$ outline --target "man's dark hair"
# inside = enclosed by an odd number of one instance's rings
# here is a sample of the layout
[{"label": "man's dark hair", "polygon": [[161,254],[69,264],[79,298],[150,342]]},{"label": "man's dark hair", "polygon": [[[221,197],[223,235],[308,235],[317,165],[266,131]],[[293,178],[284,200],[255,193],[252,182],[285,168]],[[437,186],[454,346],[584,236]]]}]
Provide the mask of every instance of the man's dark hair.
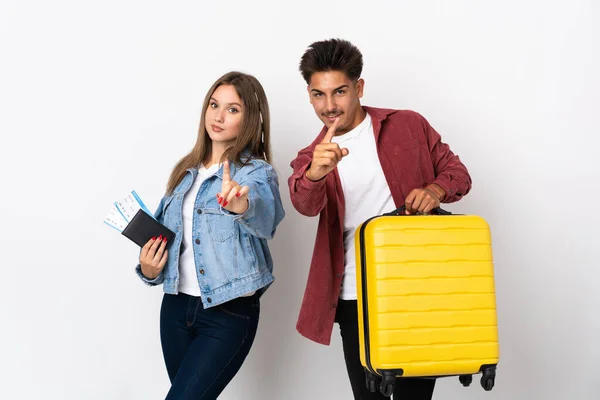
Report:
[{"label": "man's dark hair", "polygon": [[360,78],[362,72],[363,64],[362,55],[359,49],[348,41],[340,39],[330,39],[312,43],[301,58],[299,69],[307,84],[310,84],[310,80],[313,74],[317,72],[340,71],[345,73],[350,79],[354,81]]}]

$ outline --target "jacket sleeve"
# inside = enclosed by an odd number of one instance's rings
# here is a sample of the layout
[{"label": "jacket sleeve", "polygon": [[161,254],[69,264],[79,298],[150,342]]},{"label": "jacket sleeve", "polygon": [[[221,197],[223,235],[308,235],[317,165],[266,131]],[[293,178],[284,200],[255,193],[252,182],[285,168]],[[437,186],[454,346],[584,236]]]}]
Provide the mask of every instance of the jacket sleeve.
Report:
[{"label": "jacket sleeve", "polygon": [[452,152],[448,144],[442,142],[440,134],[431,126],[425,118],[421,117],[435,174],[435,180],[429,183],[434,183],[441,187],[445,193],[442,203],[450,203],[458,201],[471,191],[472,182],[468,171],[465,165],[460,161],[459,157]]},{"label": "jacket sleeve", "polygon": [[[155,279],[149,279],[144,276],[141,270],[141,264],[138,263],[136,267],[135,266],[135,271],[139,278],[145,283],[150,286],[154,286],[162,284],[164,281],[164,268]],[[160,202],[154,214],[155,219],[159,222],[163,224],[163,210],[165,202],[165,197],[163,197]],[[141,255],[141,249],[140,252]]]},{"label": "jacket sleeve", "polygon": [[314,182],[309,180],[305,175],[306,171],[310,168],[312,158],[309,153],[301,153],[289,164],[293,169],[293,173],[288,179],[291,201],[294,207],[300,214],[311,217],[318,215],[325,206],[327,202],[326,189],[326,177]]},{"label": "jacket sleeve", "polygon": [[279,180],[276,172],[270,164],[266,163],[260,163],[251,171],[238,183],[242,186],[248,186],[250,190],[248,194],[248,208],[243,214],[235,215],[234,220],[240,224],[247,232],[257,237],[264,239],[271,239],[274,237],[277,227],[284,217],[285,213],[280,195],[279,184]]}]

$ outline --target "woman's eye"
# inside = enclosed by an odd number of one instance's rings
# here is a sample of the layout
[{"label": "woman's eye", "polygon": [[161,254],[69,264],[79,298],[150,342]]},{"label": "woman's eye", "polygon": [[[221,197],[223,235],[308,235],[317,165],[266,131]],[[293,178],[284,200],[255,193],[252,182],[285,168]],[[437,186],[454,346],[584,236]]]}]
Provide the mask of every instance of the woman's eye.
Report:
[{"label": "woman's eye", "polygon": [[234,114],[238,112],[239,111],[235,108],[230,108],[229,111]]},{"label": "woman's eye", "polygon": [[210,104],[211,109],[212,108],[217,108],[218,106],[216,103],[212,102]]}]

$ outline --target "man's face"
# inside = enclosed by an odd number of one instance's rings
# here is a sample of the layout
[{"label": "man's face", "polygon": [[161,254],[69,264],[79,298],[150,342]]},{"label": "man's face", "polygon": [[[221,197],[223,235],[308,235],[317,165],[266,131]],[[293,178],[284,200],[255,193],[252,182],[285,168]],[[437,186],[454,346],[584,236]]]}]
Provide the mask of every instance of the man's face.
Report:
[{"label": "man's face", "polygon": [[343,134],[351,130],[359,124],[362,120],[363,115],[360,102],[363,94],[364,81],[360,79],[355,82],[349,79],[345,73],[340,71],[330,71],[326,72],[318,72],[313,74],[307,89],[310,97],[310,102],[320,120],[329,128],[337,116],[340,120],[336,134]]}]

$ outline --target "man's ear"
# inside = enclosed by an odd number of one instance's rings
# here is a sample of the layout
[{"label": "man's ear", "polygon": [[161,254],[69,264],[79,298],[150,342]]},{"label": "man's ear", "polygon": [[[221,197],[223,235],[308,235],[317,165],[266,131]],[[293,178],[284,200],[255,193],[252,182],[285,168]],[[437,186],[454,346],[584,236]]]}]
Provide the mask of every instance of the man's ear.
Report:
[{"label": "man's ear", "polygon": [[358,98],[362,98],[363,97],[364,83],[365,85],[364,79],[360,78],[356,83],[356,87],[357,95]]}]

